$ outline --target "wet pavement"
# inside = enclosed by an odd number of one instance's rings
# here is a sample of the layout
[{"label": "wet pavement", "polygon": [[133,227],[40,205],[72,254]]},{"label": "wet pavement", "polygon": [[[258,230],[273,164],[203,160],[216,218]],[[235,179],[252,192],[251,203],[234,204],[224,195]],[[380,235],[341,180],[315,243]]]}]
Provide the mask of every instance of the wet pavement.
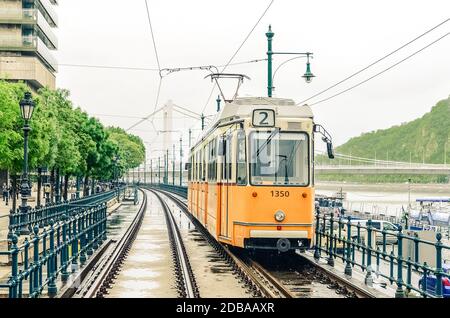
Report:
[{"label": "wet pavement", "polygon": [[[148,196],[147,209],[139,232],[128,255],[125,260],[119,273],[108,295],[104,296],[108,298],[174,298],[178,297],[178,292],[176,288],[172,257],[170,250],[170,245],[164,213],[156,196],[146,190]],[[123,218],[117,220],[118,224],[125,222],[132,222],[132,217],[129,221],[127,216],[123,216]]]}]

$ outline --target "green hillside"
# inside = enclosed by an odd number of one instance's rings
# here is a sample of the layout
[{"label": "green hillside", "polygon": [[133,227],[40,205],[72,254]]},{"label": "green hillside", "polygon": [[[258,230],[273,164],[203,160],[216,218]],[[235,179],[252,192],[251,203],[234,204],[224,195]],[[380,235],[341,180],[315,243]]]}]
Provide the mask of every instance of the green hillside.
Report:
[{"label": "green hillside", "polygon": [[[446,153],[446,163],[450,164],[450,98],[438,102],[431,110],[422,117],[413,121],[386,129],[363,134],[361,136],[352,138],[346,143],[336,148],[337,153],[367,158],[376,158],[379,160],[400,161],[419,163],[425,162],[426,163],[443,164],[445,151]],[[357,176],[346,178],[343,176],[328,176],[322,175],[319,179],[335,180],[354,179],[354,181],[364,179]],[[329,161],[322,157],[317,159],[320,162],[325,161],[330,164],[338,164],[340,160]],[[426,177],[423,181],[428,181],[430,182],[442,180],[442,178],[430,177]],[[396,176],[383,176],[390,181],[395,180]],[[379,177],[373,176],[367,179],[377,179],[377,181],[383,181]],[[350,162],[341,159],[341,164],[350,164]],[[363,164],[356,162],[351,162],[351,164]],[[444,179],[448,180],[448,176]]]}]

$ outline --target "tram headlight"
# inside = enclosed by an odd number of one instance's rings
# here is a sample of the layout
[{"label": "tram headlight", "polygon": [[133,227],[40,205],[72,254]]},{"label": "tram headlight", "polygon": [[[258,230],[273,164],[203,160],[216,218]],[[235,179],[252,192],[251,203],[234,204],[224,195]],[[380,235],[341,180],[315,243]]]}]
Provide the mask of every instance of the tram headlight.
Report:
[{"label": "tram headlight", "polygon": [[279,222],[283,222],[284,221],[286,217],[284,212],[283,211],[280,211],[276,212],[275,216],[275,220]]}]

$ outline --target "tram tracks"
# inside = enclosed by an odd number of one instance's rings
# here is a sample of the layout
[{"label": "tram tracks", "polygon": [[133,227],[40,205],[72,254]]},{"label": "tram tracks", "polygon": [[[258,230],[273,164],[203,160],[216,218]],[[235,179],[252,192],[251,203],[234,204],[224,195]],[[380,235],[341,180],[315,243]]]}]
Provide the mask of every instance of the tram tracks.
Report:
[{"label": "tram tracks", "polygon": [[[160,214],[165,220],[162,226],[167,227],[167,247],[171,246],[172,260],[166,259],[173,264],[175,288],[180,298],[199,298],[203,289],[199,288],[180,229],[182,221],[181,214],[185,215],[185,225],[188,219],[195,227],[196,231],[209,246],[212,253],[229,269],[230,275],[235,277],[237,284],[244,287],[248,296],[259,298],[287,298],[308,297],[312,295],[318,297],[332,297],[333,293],[339,297],[367,297],[364,293],[353,288],[338,277],[331,275],[316,264],[303,261],[300,255],[280,256],[271,258],[269,263],[266,257],[262,257],[221,244],[190,214],[183,200],[169,192],[155,189],[148,189],[157,199],[164,215]],[[97,297],[105,297],[114,286],[128,255],[133,248],[133,243],[139,233],[147,208],[147,191],[141,191],[143,195],[143,201],[139,210],[123,236],[113,243],[109,251],[97,264],[89,277],[83,281],[82,287],[75,293],[74,297],[92,298]],[[175,219],[176,212],[168,206],[171,201],[180,209],[180,220]],[[180,221],[180,228],[176,223]],[[311,290],[320,286],[317,290]],[[192,243],[190,247],[192,254]]]},{"label": "tram tracks", "polygon": [[[143,202],[138,212],[126,231],[110,250],[95,266],[90,276],[82,282],[82,286],[74,295],[75,298],[102,298],[109,294],[111,290],[115,288],[116,281],[122,270],[123,265],[127,260],[127,256],[133,248],[133,244],[140,231],[147,208],[147,195],[146,191],[141,191],[143,198]],[[179,298],[199,298],[199,294],[198,289],[185,247],[179,229],[169,208],[159,193],[150,190],[156,197],[160,203],[164,216],[167,229],[167,234],[170,244],[175,275],[174,279]]]},{"label": "tram tracks", "polygon": [[[323,286],[322,290],[326,290],[327,297],[334,293],[337,297],[362,298],[370,297],[370,294],[349,283],[344,279],[326,271],[318,265],[312,262],[306,264],[302,256],[295,254],[290,256],[292,263],[302,263],[302,266],[296,265],[294,267],[288,268],[284,262],[282,257],[278,257],[281,270],[276,271],[268,268],[264,261],[259,262],[256,257],[252,257],[247,253],[235,250],[219,243],[212,236],[189,212],[186,204],[175,195],[167,191],[159,190],[154,190],[163,194],[176,204],[186,215],[215,250],[223,258],[230,264],[236,274],[247,287],[254,297],[279,298],[288,298],[305,297],[301,287],[306,282],[310,284]],[[286,281],[283,276],[290,276]]]},{"label": "tram tracks", "polygon": [[132,246],[141,226],[147,207],[147,195],[142,191],[143,197],[143,201],[139,210],[128,228],[122,237],[116,243],[111,253],[110,253],[103,257],[95,267],[92,274],[82,283],[82,287],[76,291],[73,297],[76,298],[103,298],[110,288],[120,269],[120,268]]},{"label": "tram tracks", "polygon": [[174,217],[167,204],[158,192],[153,190],[149,190],[156,195],[162,206],[165,216],[172,249],[172,253],[176,271],[178,288],[181,298],[198,298],[200,297],[198,288],[188,256],[181,235],[180,231],[175,221]]},{"label": "tram tracks", "polygon": [[185,203],[177,197],[169,192],[160,190],[155,191],[162,193],[177,205],[197,228],[197,229],[221,257],[228,263],[240,280],[247,288],[253,297],[262,298],[293,298],[293,295],[276,279],[266,270],[256,262],[247,257],[233,251],[232,250],[216,241],[211,235],[189,212]]}]

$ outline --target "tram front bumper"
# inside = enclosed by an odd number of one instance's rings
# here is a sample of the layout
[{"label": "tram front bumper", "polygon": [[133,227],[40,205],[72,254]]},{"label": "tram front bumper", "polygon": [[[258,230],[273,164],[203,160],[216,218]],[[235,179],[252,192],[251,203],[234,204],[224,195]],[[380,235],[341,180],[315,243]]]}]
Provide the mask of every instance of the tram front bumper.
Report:
[{"label": "tram front bumper", "polygon": [[250,238],[244,239],[245,248],[250,249],[277,250],[281,252],[286,252],[290,250],[302,249],[306,249],[310,247],[311,242],[308,238],[308,231],[285,231],[263,230],[250,230]]}]

